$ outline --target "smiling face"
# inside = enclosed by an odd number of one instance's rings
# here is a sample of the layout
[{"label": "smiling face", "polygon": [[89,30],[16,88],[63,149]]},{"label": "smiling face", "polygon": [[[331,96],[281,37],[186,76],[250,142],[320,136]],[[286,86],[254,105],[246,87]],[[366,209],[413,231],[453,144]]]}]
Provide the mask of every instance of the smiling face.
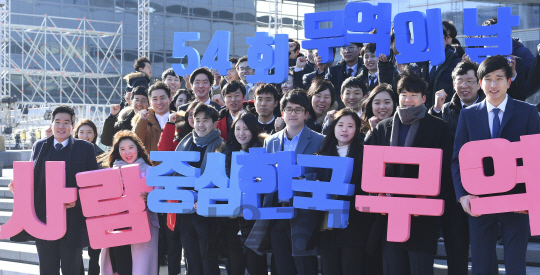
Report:
[{"label": "smiling face", "polygon": [[236,113],[241,111],[243,107],[243,101],[244,97],[240,89],[238,89],[235,92],[226,94],[224,98],[225,103],[227,108],[233,113]]},{"label": "smiling face", "polygon": [[506,98],[507,90],[510,86],[511,82],[511,79],[508,79],[503,69],[499,69],[487,74],[480,80],[480,84],[486,96],[486,98],[492,105],[497,106]]},{"label": "smiling face", "polygon": [[246,76],[247,75],[254,75],[254,70],[250,68],[247,61],[244,61],[237,65],[237,72],[242,82],[247,83]]},{"label": "smiling face", "polygon": [[400,92],[399,97],[399,106],[403,108],[408,108],[418,106],[425,103],[426,97],[427,96],[422,96],[422,93],[410,92],[404,89]]},{"label": "smiling face", "polygon": [[139,68],[139,71],[146,73],[148,76],[149,77],[153,76],[152,75],[152,71],[151,64],[147,62],[145,62],[145,67],[143,68]]},{"label": "smiling face", "polygon": [[360,50],[361,50],[357,45],[350,43],[348,47],[342,47],[341,50],[341,54],[344,61],[345,59],[345,62],[350,63],[358,62],[358,59],[360,54]]},{"label": "smiling face", "polygon": [[356,125],[355,120],[349,115],[345,115],[347,116],[342,116],[337,123],[334,130],[335,130],[335,135],[338,142],[338,146],[349,145],[356,136]]},{"label": "smiling face", "polygon": [[[235,68],[231,68],[230,70],[229,68],[227,75],[225,76],[225,80],[229,83],[234,80],[239,80],[239,76],[238,73]],[[216,85],[218,84],[217,82]]]},{"label": "smiling face", "polygon": [[364,63],[366,67],[370,72],[371,73],[373,73],[377,71],[377,67],[379,58],[373,53],[368,50],[367,49],[364,53],[363,58]]},{"label": "smiling face", "polygon": [[235,125],[234,132],[235,137],[242,147],[243,148],[251,141],[252,137],[252,133],[244,122],[243,120],[238,120]]},{"label": "smiling face", "polygon": [[180,94],[177,98],[176,103],[175,101],[175,106],[178,108],[183,105],[187,103],[187,99],[185,94]]},{"label": "smiling face", "polygon": [[68,139],[71,134],[73,130],[73,124],[71,119],[71,115],[67,113],[57,113],[54,118],[52,125],[53,134],[55,138],[58,142],[62,142],[67,139]]},{"label": "smiling face", "polygon": [[203,73],[198,73],[200,74],[196,75],[192,84],[194,92],[198,99],[202,102],[207,102],[209,98],[209,94],[211,86],[210,81],[207,75]]},{"label": "smiling face", "polygon": [[469,70],[466,74],[462,75],[458,75],[453,81],[453,85],[459,97],[465,104],[470,105],[477,99],[478,91],[480,88],[480,86],[473,70]]},{"label": "smiling face", "polygon": [[345,106],[351,108],[357,112],[359,112],[361,108],[361,105],[365,97],[364,96],[362,89],[361,89],[357,87],[347,87],[349,88],[345,88],[341,96],[342,99]]},{"label": "smiling face", "polygon": [[137,159],[138,154],[138,150],[136,144],[130,139],[123,139],[119,144],[119,152],[122,159],[124,161],[128,164],[130,164],[136,161]]},{"label": "smiling face", "polygon": [[[291,127],[295,129],[302,128],[304,125],[306,119],[308,118],[309,112],[302,107],[301,105],[289,102],[287,102],[287,104],[283,110],[282,115],[283,118],[286,124],[287,128]],[[295,112],[298,111],[299,113]]]},{"label": "smiling face", "polygon": [[294,89],[293,81],[293,76],[289,75],[288,78],[288,80],[281,85],[282,91],[284,95],[290,91]]},{"label": "smiling face", "polygon": [[332,104],[331,99],[331,93],[329,89],[327,89],[315,94],[314,94],[311,100],[313,110],[317,116],[323,115],[326,111],[327,112],[331,105]]},{"label": "smiling face", "polygon": [[92,128],[88,125],[81,125],[78,130],[77,135],[79,139],[87,141],[91,143],[93,143],[94,139],[96,136],[96,134]]},{"label": "smiling face", "polygon": [[169,112],[169,105],[170,101],[168,96],[165,90],[159,89],[152,91],[151,96],[151,105],[154,110],[157,114],[162,116],[163,115]]},{"label": "smiling face", "polygon": [[273,111],[274,109],[278,104],[278,103],[274,98],[273,94],[269,93],[262,93],[257,95],[255,99],[255,106],[257,114],[262,117],[268,117],[273,115]]},{"label": "smiling face", "polygon": [[197,134],[201,138],[207,135],[215,129],[217,128],[217,121],[212,123],[212,119],[208,117],[206,117],[204,112],[199,112],[194,118],[194,130]]},{"label": "smiling face", "polygon": [[374,114],[380,122],[381,121],[391,116],[393,112],[393,101],[391,96],[388,91],[384,91],[379,93],[374,97],[372,104],[372,109]]},{"label": "smiling face", "polygon": [[164,82],[170,89],[171,92],[174,93],[180,88],[180,79],[178,76],[168,75],[167,76]]},{"label": "smiling face", "polygon": [[142,95],[134,95],[132,101],[132,105],[135,111],[138,112],[143,110],[147,110],[149,106],[148,98],[146,96]]}]

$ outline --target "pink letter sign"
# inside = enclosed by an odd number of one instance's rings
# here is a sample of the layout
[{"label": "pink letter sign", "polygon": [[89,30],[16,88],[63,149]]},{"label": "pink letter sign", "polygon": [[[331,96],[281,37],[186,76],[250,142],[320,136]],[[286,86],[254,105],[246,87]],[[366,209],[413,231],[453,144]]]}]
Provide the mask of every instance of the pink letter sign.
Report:
[{"label": "pink letter sign", "polygon": [[80,173],[76,175],[78,187],[82,187],[79,191],[83,213],[85,215],[91,247],[95,249],[140,243],[149,241],[151,237],[150,226],[146,211],[146,204],[140,196],[141,192],[150,192],[153,188],[146,185],[146,178],[141,177],[138,163],[126,166]]},{"label": "pink letter sign", "polygon": [[34,205],[34,163],[30,161],[27,162],[14,162],[13,166],[14,180],[14,204],[12,217],[0,229],[0,239],[7,239],[19,233],[24,229],[29,234],[36,238],[44,240],[57,240],[61,238],[65,235],[67,226],[66,219],[66,210],[63,204],[70,203],[77,201],[77,188],[65,188],[65,162],[49,161],[45,163],[46,189],[46,212],[47,214],[46,223],[41,222],[36,215]]},{"label": "pink letter sign", "polygon": [[[395,197],[383,195],[377,196],[356,195],[356,209],[361,212],[382,213],[388,213],[388,221],[387,240],[394,242],[406,242],[410,236],[411,215],[440,216],[444,213],[444,201],[439,199],[428,199],[424,196],[437,196],[440,191],[440,185],[442,165],[442,149],[422,148],[379,146],[366,146],[364,148],[364,161],[362,179],[362,189],[369,193],[377,193],[407,195],[415,195],[419,198]],[[385,177],[386,165],[391,164],[410,164],[419,165],[418,178]]]},{"label": "pink letter sign", "polygon": [[[531,235],[540,235],[540,205],[537,201],[540,193],[540,178],[537,170],[540,166],[540,154],[535,149],[540,142],[540,134],[535,135],[521,136],[521,142],[511,142],[505,139],[493,139],[468,142],[461,149],[459,156],[462,185],[470,194],[479,195],[502,193],[509,191],[515,187],[517,183],[525,183],[526,193],[494,196],[471,199],[471,210],[473,214],[480,215],[529,210]],[[489,177],[484,176],[482,159],[486,157],[492,157],[494,166],[494,175]],[[522,158],[523,166],[517,166],[517,158]]]}]

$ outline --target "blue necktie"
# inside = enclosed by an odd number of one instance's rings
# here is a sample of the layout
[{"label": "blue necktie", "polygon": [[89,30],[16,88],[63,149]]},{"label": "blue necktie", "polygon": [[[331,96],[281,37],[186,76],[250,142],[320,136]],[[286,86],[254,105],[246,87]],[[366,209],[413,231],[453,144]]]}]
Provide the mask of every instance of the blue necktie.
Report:
[{"label": "blue necktie", "polygon": [[500,120],[498,114],[500,110],[499,108],[494,108],[492,110],[494,114],[492,125],[492,138],[497,138],[499,137],[500,127]]},{"label": "blue necktie", "polygon": [[63,147],[64,146],[60,143],[58,143],[55,145],[55,149],[58,151],[60,151]]}]

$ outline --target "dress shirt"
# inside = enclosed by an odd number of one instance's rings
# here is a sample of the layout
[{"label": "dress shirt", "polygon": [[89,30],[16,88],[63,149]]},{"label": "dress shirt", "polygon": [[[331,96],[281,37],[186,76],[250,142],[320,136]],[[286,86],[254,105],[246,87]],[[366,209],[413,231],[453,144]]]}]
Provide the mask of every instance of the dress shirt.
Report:
[{"label": "dress shirt", "polygon": [[286,130],[282,132],[284,142],[283,151],[295,151],[299,141],[300,136],[301,136],[303,129],[291,140],[290,141],[287,137]]},{"label": "dress shirt", "polygon": [[488,119],[490,132],[491,134],[492,132],[494,113],[492,110],[495,108],[499,108],[500,110],[498,114],[501,125],[502,127],[502,121],[505,110],[507,103],[508,99],[508,95],[507,94],[503,102],[497,106],[492,105],[486,98],[486,103],[488,115]]}]

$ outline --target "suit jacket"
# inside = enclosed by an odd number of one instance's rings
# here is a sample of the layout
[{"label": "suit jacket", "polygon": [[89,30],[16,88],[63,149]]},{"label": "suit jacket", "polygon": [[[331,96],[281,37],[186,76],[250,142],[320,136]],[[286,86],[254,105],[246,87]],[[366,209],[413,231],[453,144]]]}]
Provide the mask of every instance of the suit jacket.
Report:
[{"label": "suit jacket", "polygon": [[[67,146],[69,150],[65,163],[66,179],[66,187],[77,187],[75,175],[81,172],[97,170],[98,166],[93,144],[83,140],[75,139],[69,136],[69,141]],[[87,220],[83,215],[79,197],[74,208],[66,209],[67,221],[67,230],[65,236],[59,240],[73,247],[84,247],[88,246],[88,235],[85,221]],[[52,145],[54,147],[54,135],[48,138],[40,140],[34,144],[31,159],[34,163],[34,176],[37,177],[41,174],[41,169],[44,162],[48,161],[49,155],[47,154]],[[46,216],[45,210],[37,209],[45,206],[45,186],[37,181],[35,181],[34,188],[36,214],[41,221],[46,221]]]},{"label": "suit jacket", "polygon": [[[459,153],[463,145],[470,141],[491,139],[491,132],[489,126],[486,100],[485,100],[461,111],[456,131],[452,164],[453,181],[457,200],[461,197],[470,194],[462,187],[459,162]],[[501,124],[499,136],[512,142],[519,141],[521,136],[526,135],[531,135],[540,133],[540,120],[538,112],[534,106],[524,102],[516,100],[509,96]],[[502,194],[523,193],[525,190],[523,184],[518,184],[515,188],[510,191]],[[487,173],[493,172],[493,165],[485,165],[485,169]]]},{"label": "suit jacket", "polygon": [[[305,236],[313,237],[315,230],[319,230],[318,217],[318,212],[312,210],[296,209],[297,213],[296,217],[291,219],[291,234],[292,250],[293,256],[312,256],[317,255],[315,240],[311,238],[306,243]],[[271,225],[271,220],[257,220],[245,243],[247,247],[260,254],[263,254],[269,245],[266,239]],[[304,126],[303,130],[300,136],[297,147],[295,151],[295,155],[302,154],[315,154],[321,147],[324,136],[315,132]],[[282,150],[284,142],[283,137],[283,130],[265,139],[264,143],[267,153],[274,153]],[[264,195],[263,207],[271,207],[276,193],[272,193]],[[316,169],[312,168],[305,168],[305,178],[312,180],[316,180]]]},{"label": "suit jacket", "polygon": [[[440,119],[426,113],[425,117],[420,122],[412,147],[433,148],[439,148],[443,150],[443,157],[441,179],[441,191],[439,197],[447,200],[454,201],[451,187],[452,183],[451,171],[450,166],[452,150],[452,141],[447,124]],[[436,253],[438,234],[437,223],[438,217],[419,216],[411,218],[411,228],[409,240],[404,243],[405,247],[410,250],[415,251],[431,253]],[[393,116],[380,122],[372,133],[372,137],[369,141],[371,145],[378,145],[389,146],[393,124]],[[386,170],[386,176],[399,176],[401,165],[388,164]],[[418,177],[418,168],[411,166],[406,166],[404,172],[403,177],[408,178],[414,178]],[[385,232],[387,216],[379,215],[378,224],[383,223],[381,232]],[[385,237],[387,234],[381,234]]]}]

